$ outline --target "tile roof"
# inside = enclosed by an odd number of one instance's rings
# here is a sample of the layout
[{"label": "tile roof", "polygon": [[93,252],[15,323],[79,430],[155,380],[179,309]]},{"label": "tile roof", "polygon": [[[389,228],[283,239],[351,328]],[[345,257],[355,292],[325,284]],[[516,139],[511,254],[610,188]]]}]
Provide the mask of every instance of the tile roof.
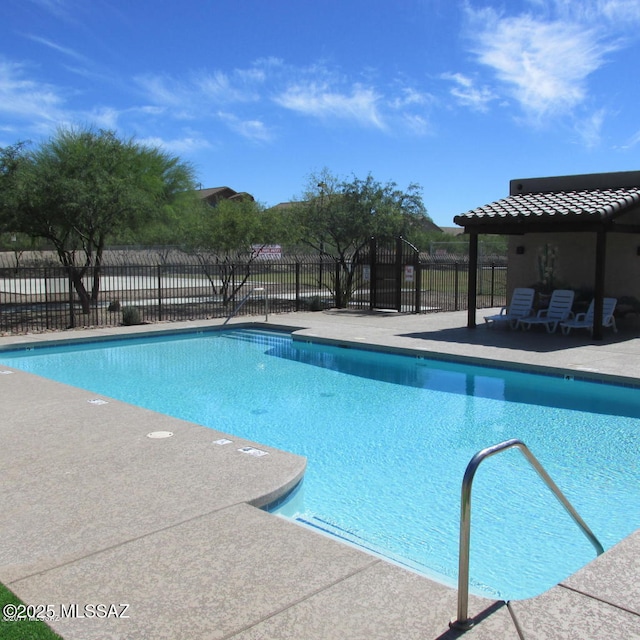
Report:
[{"label": "tile roof", "polygon": [[201,199],[206,200],[211,204],[214,204],[219,201],[224,199],[231,200],[238,200],[243,201],[245,200],[254,201],[254,197],[252,195],[245,192],[238,192],[228,187],[225,186],[221,187],[200,189],[196,191]]},{"label": "tile roof", "polygon": [[639,187],[560,192],[519,193],[477,208],[454,218],[455,223],[464,226],[479,224],[490,224],[527,222],[532,224],[537,220],[548,223],[576,220],[587,222],[599,222],[612,219],[634,207],[640,205],[640,185]]}]

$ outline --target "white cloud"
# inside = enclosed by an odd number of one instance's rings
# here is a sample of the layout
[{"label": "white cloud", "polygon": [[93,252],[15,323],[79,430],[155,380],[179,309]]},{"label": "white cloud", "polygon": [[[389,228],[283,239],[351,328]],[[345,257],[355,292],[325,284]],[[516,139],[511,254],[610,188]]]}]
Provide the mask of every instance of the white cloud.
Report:
[{"label": "white cloud", "polygon": [[611,23],[616,31],[635,27],[640,20],[640,3],[636,0],[579,0],[536,0],[532,3],[553,12],[560,18],[585,24],[602,25],[603,21]]},{"label": "white cloud", "polygon": [[585,118],[577,121],[575,125],[575,130],[584,146],[590,149],[598,146],[601,140],[601,130],[607,113],[605,109],[599,109]]},{"label": "white cloud", "polygon": [[200,137],[195,137],[187,136],[183,138],[178,138],[170,140],[165,140],[155,135],[150,137],[136,139],[136,143],[156,148],[161,148],[172,154],[179,155],[186,154],[203,149],[207,149],[212,146],[209,142]]},{"label": "white cloud", "polygon": [[121,112],[113,108],[107,107],[96,108],[91,111],[89,115],[89,121],[94,125],[102,129],[116,130]]},{"label": "white cloud", "polygon": [[[494,8],[474,9],[467,0],[465,6],[470,47],[478,62],[491,70],[496,82],[489,91],[502,102],[505,97],[521,108],[528,124],[542,124],[559,117],[573,120],[576,131],[582,131],[584,140],[592,144],[609,113],[596,106],[590,116],[583,117],[585,105],[597,103],[594,75],[610,62],[610,54],[623,49],[638,40],[637,29],[640,24],[640,0],[527,0],[529,10],[511,14],[507,8],[500,12]],[[460,100],[476,107],[491,94],[474,94],[461,84],[453,94]]]},{"label": "white cloud", "polygon": [[[70,93],[57,86],[39,82],[29,75],[31,69],[25,65],[0,59],[0,110],[8,124],[29,122],[30,131],[48,133],[56,127],[68,123],[80,122],[115,130],[122,128],[149,130],[153,123],[160,124],[162,120],[200,122],[199,129],[208,120],[222,122],[230,130],[248,140],[264,143],[274,141],[275,135],[268,118],[279,118],[278,109],[293,111],[328,122],[343,121],[383,131],[398,130],[421,136],[430,129],[425,107],[434,101],[430,95],[398,81],[386,93],[375,87],[355,82],[320,63],[309,67],[295,67],[272,57],[231,72],[214,71],[187,74],[183,80],[169,75],[151,74],[135,78],[138,97],[143,96],[142,104],[133,103],[122,108],[107,104],[75,108],[69,102],[83,97],[79,91]],[[31,37],[35,41],[71,57],[81,58],[74,50],[61,47],[52,41]],[[172,149],[191,148],[198,136],[182,142],[175,140],[170,143]]]},{"label": "white cloud", "polygon": [[[417,126],[420,117],[426,123],[425,115],[419,111],[434,101],[431,95],[400,82],[392,83],[394,88],[386,92],[374,86],[352,81],[338,69],[329,67],[321,62],[303,68],[288,64],[278,58],[265,58],[257,60],[246,68],[234,70],[228,73],[218,70],[186,74],[186,79],[162,75],[139,76],[136,80],[146,100],[167,110],[167,116],[175,119],[192,120],[210,117],[218,117],[232,130],[248,139],[264,142],[273,140],[273,132],[266,122],[264,113],[270,114],[269,105],[316,118],[324,122],[337,121],[349,122],[386,131],[391,130],[391,123],[414,132],[425,129],[425,125]],[[259,105],[262,115],[257,117],[249,113],[253,105]],[[243,113],[238,115],[238,106],[242,106]]]},{"label": "white cloud", "polygon": [[182,83],[169,77],[158,75],[147,75],[143,76],[139,76],[134,79],[143,91],[147,99],[154,103],[165,107],[182,109],[186,100],[188,100],[192,91]]},{"label": "white cloud", "polygon": [[355,84],[348,93],[336,91],[324,83],[320,84],[311,82],[294,84],[274,98],[275,102],[284,108],[324,119],[329,117],[341,119],[353,120],[363,125],[384,129],[385,125],[379,109],[380,96],[374,89]]},{"label": "white cloud", "polygon": [[265,78],[264,72],[251,69],[246,71],[238,70],[230,76],[220,71],[200,75],[194,78],[194,85],[201,91],[204,98],[219,103],[229,103],[255,101],[260,96],[254,86],[261,85]]},{"label": "white cloud", "polygon": [[256,66],[245,70],[236,70],[230,74],[219,71],[191,73],[185,81],[166,76],[150,75],[137,78],[146,98],[161,108],[168,117],[184,120],[200,120],[210,118],[215,118],[224,123],[229,129],[245,138],[255,142],[267,142],[273,140],[273,134],[261,119],[249,117],[244,118],[225,110],[220,110],[219,107],[257,102],[261,100],[260,88],[266,79],[265,72]]},{"label": "white cloud", "polygon": [[501,18],[491,11],[483,11],[486,27],[477,34],[474,48],[480,62],[494,70],[499,80],[503,82],[511,94],[528,114],[536,118],[569,111],[584,100],[586,93],[586,78],[605,63],[605,55],[612,47],[602,43],[596,30],[577,24],[558,21],[541,21],[529,15]]},{"label": "white cloud", "polygon": [[395,97],[390,100],[390,106],[395,109],[402,109],[413,106],[420,106],[432,102],[433,98],[428,94],[419,91],[412,87],[403,87],[401,90],[400,95]]},{"label": "white cloud", "polygon": [[210,72],[193,72],[184,79],[179,79],[166,75],[150,75],[139,76],[135,79],[149,100],[155,103],[173,109],[182,117],[189,117],[195,115],[202,115],[204,109],[222,105],[256,101],[260,98],[260,88],[265,79],[264,71],[256,68],[245,70],[235,70],[230,74],[217,70]]},{"label": "white cloud", "polygon": [[26,37],[35,42],[41,44],[53,50],[80,61],[83,62],[87,62],[87,58],[73,49],[58,44],[48,39],[33,35],[29,35]]},{"label": "white cloud", "polygon": [[497,99],[498,96],[487,86],[476,87],[474,80],[463,74],[459,73],[452,74],[447,72],[440,77],[453,82],[454,86],[450,89],[450,93],[456,100],[460,104],[482,112],[487,112],[489,103]]},{"label": "white cloud", "polygon": [[622,149],[630,149],[637,146],[640,142],[640,128],[636,133],[629,138],[626,143],[621,146]]},{"label": "white cloud", "polygon": [[65,100],[59,91],[51,85],[44,83],[39,83],[26,77],[26,69],[24,65],[0,60],[0,112],[12,118],[23,121],[42,121],[53,123],[67,120],[68,116],[65,107]]},{"label": "white cloud", "polygon": [[30,136],[48,136],[59,127],[69,127],[77,124],[115,130],[119,129],[121,121],[126,118],[136,120],[140,115],[146,122],[152,117],[161,116],[167,109],[155,105],[135,106],[119,109],[108,105],[83,108],[74,108],[68,101],[69,96],[76,96],[77,92],[72,93],[54,85],[40,82],[29,75],[33,69],[26,65],[0,59],[0,114],[3,118],[5,127],[28,132]]},{"label": "white cloud", "polygon": [[428,119],[421,115],[407,113],[403,115],[403,120],[406,127],[412,134],[419,136],[423,136],[431,134],[434,129]]},{"label": "white cloud", "polygon": [[255,142],[268,142],[273,139],[273,135],[262,121],[255,119],[242,119],[234,114],[223,112],[218,112],[218,117],[233,131],[239,134],[245,138]]}]

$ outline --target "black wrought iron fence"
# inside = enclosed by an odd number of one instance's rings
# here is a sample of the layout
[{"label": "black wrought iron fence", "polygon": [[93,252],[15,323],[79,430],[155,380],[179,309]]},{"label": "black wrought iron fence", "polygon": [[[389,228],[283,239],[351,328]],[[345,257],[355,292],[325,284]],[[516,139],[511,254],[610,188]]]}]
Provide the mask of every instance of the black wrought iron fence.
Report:
[{"label": "black wrought iron fence", "polygon": [[[84,313],[80,298],[65,268],[60,266],[0,268],[0,333],[22,333],[71,328],[228,317],[237,310],[237,315],[262,315],[265,311],[265,297],[268,301],[269,314],[329,308],[336,304],[333,292],[341,271],[331,261],[309,260],[279,261],[270,262],[165,264],[148,265],[140,264],[103,266],[96,280],[93,268],[86,269],[83,280],[91,301],[89,313]],[[466,261],[420,261],[403,273],[401,311],[422,313],[466,309],[467,303],[468,267]],[[493,262],[481,265],[478,275],[478,308],[504,304],[506,292],[506,264]],[[350,308],[367,310],[372,307],[370,282],[364,265],[355,282],[349,304]]]},{"label": "black wrought iron fence", "polygon": [[[417,268],[420,272],[420,308],[421,312],[438,311],[455,311],[467,309],[467,298],[469,278],[468,261],[443,261],[421,262]],[[477,295],[476,304],[477,308],[500,306],[506,304],[507,278],[507,263],[499,260],[479,264],[477,276]]]}]

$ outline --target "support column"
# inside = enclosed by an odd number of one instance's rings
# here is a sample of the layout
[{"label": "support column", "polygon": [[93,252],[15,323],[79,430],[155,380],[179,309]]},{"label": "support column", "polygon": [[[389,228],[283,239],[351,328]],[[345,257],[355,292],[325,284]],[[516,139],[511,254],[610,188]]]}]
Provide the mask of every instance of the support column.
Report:
[{"label": "support column", "polygon": [[469,239],[469,254],[468,277],[468,317],[467,328],[476,328],[476,308],[477,286],[478,256],[478,234],[475,232],[470,232]]},{"label": "support column", "polygon": [[603,336],[603,329],[602,325],[603,315],[603,300],[605,291],[606,255],[606,245],[607,235],[605,230],[597,231],[596,240],[595,272],[594,295],[594,313],[593,336],[593,340],[602,340]]}]

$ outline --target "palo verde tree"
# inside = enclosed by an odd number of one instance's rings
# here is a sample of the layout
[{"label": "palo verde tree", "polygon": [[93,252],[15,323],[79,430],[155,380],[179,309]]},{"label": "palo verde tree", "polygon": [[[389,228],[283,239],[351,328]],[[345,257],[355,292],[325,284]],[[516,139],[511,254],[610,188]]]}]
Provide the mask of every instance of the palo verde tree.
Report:
[{"label": "palo verde tree", "polygon": [[[136,229],[179,208],[191,206],[194,188],[193,172],[190,166],[156,148],[139,144],[130,139],[121,140],[112,131],[85,129],[61,130],[52,138],[33,150],[23,143],[0,150],[2,184],[0,188],[0,211],[6,227],[34,238],[41,238],[53,245],[62,264],[67,268],[70,279],[80,299],[84,313],[89,313],[92,302],[97,302],[103,253],[109,236],[115,230]],[[91,266],[94,274],[90,293],[82,280]]]},{"label": "palo verde tree", "polygon": [[196,257],[209,281],[215,294],[221,296],[224,307],[234,299],[238,291],[247,281],[251,274],[251,266],[258,257],[260,248],[271,243],[282,242],[285,232],[279,218],[261,204],[250,199],[240,200],[221,200],[212,206],[204,202],[184,222],[181,228],[182,240],[180,244],[183,249]]},{"label": "palo verde tree", "polygon": [[367,248],[372,237],[382,240],[390,240],[407,233],[419,221],[428,218],[422,199],[421,188],[413,183],[404,192],[393,182],[382,184],[369,174],[365,180],[354,177],[349,181],[338,178],[326,170],[310,176],[306,189],[300,201],[290,210],[291,224],[297,226],[300,241],[311,247],[322,255],[330,258],[336,263],[336,270],[328,285],[334,294],[337,307],[346,307],[356,285],[356,277],[362,253]]},{"label": "palo verde tree", "polygon": [[[3,250],[10,249],[14,254],[16,270],[19,266],[21,256],[27,245],[26,239],[13,230],[12,214],[15,209],[18,193],[16,180],[21,159],[21,153],[24,145],[19,143],[15,145],[0,149],[0,246]],[[35,244],[32,240],[31,245]]]}]

